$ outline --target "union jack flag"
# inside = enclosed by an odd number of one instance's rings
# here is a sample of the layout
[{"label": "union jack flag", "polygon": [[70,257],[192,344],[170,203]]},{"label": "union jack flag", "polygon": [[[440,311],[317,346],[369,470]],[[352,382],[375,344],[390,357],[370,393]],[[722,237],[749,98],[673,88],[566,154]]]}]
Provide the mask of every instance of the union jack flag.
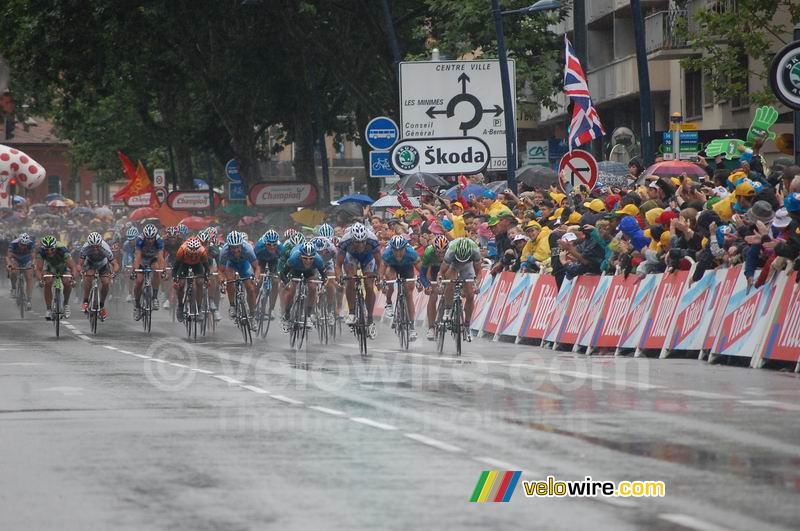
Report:
[{"label": "union jack flag", "polygon": [[570,126],[568,143],[570,151],[594,139],[602,137],[605,133],[598,114],[592,102],[584,72],[569,40],[565,37],[566,52],[565,53],[566,59],[564,75],[564,91],[573,103],[573,112]]}]

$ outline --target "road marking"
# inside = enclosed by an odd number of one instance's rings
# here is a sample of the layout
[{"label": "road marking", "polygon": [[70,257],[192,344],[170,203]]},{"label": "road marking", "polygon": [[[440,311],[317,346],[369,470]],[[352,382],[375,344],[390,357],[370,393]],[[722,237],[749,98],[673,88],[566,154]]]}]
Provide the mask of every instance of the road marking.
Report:
[{"label": "road marking", "polygon": [[206,374],[210,375],[213,374],[213,371],[210,371],[198,368],[192,368],[191,370],[198,372],[202,374]]},{"label": "road marking", "polygon": [[725,531],[725,528],[696,518],[691,516],[677,513],[663,513],[658,515],[659,518],[668,522],[676,524],[700,531]]},{"label": "road marking", "polygon": [[613,381],[612,383],[619,386],[625,387],[629,387],[641,390],[646,390],[663,389],[666,387],[661,385],[641,383],[637,382],[619,381]]},{"label": "road marking", "polygon": [[703,391],[691,390],[667,390],[664,392],[678,394],[686,396],[699,398],[722,399],[734,399],[739,398],[733,395],[729,395]]},{"label": "road marking", "polygon": [[408,433],[404,433],[404,436],[408,438],[429,446],[449,452],[459,452],[463,451],[461,448],[420,434]]},{"label": "road marking", "polygon": [[347,414],[341,411],[320,406],[309,406],[309,410],[310,409],[334,416],[344,416]]},{"label": "road marking", "polygon": [[397,427],[368,419],[360,417],[351,417],[350,420],[366,425],[388,431],[393,431],[398,429]]},{"label": "road marking", "polygon": [[119,352],[125,354],[129,355],[133,355],[133,353],[129,351],[120,349],[118,349]]},{"label": "road marking", "polygon": [[150,357],[145,355],[137,354],[131,354],[139,358],[146,359],[150,359]]},{"label": "road marking", "polygon": [[783,410],[790,411],[800,411],[800,406],[793,404],[787,403],[771,400],[739,400],[739,403],[759,407],[771,407]]},{"label": "road marking", "polygon": [[267,394],[269,393],[265,390],[261,388],[255,386],[249,385],[242,385],[241,387],[245,389],[249,390],[258,394]]},{"label": "road marking", "polygon": [[185,368],[190,368],[186,365],[180,364],[178,363],[170,362],[169,364],[176,367]]},{"label": "road marking", "polygon": [[103,347],[107,349],[116,351],[119,350],[118,348],[110,345],[103,345]]},{"label": "road marking", "polygon": [[242,384],[242,382],[224,375],[214,375],[212,377],[228,383],[230,384],[234,384],[238,385]]},{"label": "road marking", "polygon": [[282,395],[270,395],[271,398],[287,403],[294,405],[301,405],[304,403],[303,402],[286,397]]},{"label": "road marking", "polygon": [[155,358],[147,358],[151,360],[149,361],[160,363],[167,363],[166,361],[161,359]]}]

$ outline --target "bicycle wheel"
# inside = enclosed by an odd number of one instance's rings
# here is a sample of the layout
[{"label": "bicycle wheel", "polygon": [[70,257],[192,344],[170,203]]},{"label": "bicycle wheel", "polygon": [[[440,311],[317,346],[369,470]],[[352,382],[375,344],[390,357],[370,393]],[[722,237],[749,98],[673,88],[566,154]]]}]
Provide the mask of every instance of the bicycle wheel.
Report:
[{"label": "bicycle wheel", "polygon": [[408,350],[410,340],[409,336],[410,332],[409,327],[409,320],[405,296],[398,294],[397,306],[395,315],[396,321],[396,331],[399,337],[401,349]]},{"label": "bicycle wheel", "polygon": [[266,291],[267,288],[263,287],[259,291],[256,302],[256,312],[255,317],[257,321],[257,335],[263,338],[266,334],[264,330],[268,326],[267,313],[266,315],[269,296],[268,291]]},{"label": "bicycle wheel", "polygon": [[443,352],[444,341],[446,332],[446,327],[444,321],[445,308],[444,305],[444,297],[442,296],[439,301],[437,307],[437,311],[435,325],[435,329],[437,348],[439,355]]},{"label": "bicycle wheel", "polygon": [[300,337],[300,330],[298,324],[302,320],[301,309],[300,310],[301,304],[304,304],[299,294],[300,288],[298,287],[293,303],[290,314],[291,321],[290,322],[290,347],[294,349]]},{"label": "bicycle wheel", "polygon": [[186,285],[184,291],[184,295],[182,303],[184,310],[183,320],[187,333],[187,338],[191,340],[192,338],[192,308],[191,308],[193,297],[192,288],[191,284],[194,282],[190,279],[186,281]]},{"label": "bicycle wheel", "polygon": [[17,279],[17,303],[19,307],[20,314],[20,318],[24,320],[25,309],[26,305],[25,294],[26,293],[25,286],[25,280],[22,272],[18,272]]},{"label": "bicycle wheel", "polygon": [[239,294],[237,298],[238,311],[237,312],[239,325],[242,331],[244,343],[246,344],[252,343],[252,339],[249,320],[248,317],[248,308],[243,294]]},{"label": "bicycle wheel", "polygon": [[90,325],[92,333],[96,335],[97,331],[98,322],[99,314],[99,301],[97,297],[97,288],[94,284],[90,292],[90,312],[89,310]]},{"label": "bicycle wheel", "polygon": [[454,302],[452,313],[452,328],[453,336],[456,346],[456,355],[461,357],[462,337],[463,337],[462,330],[462,318],[461,301],[459,297]]},{"label": "bicycle wheel", "polygon": [[142,294],[143,304],[140,309],[143,326],[145,333],[150,334],[151,330],[152,308],[152,287],[148,282],[145,286]]},{"label": "bicycle wheel", "polygon": [[61,304],[61,288],[55,288],[54,290],[52,304],[52,318],[54,322],[56,337],[60,337],[60,330]]},{"label": "bicycle wheel", "polygon": [[359,290],[357,297],[356,319],[357,318],[356,324],[357,334],[359,341],[360,352],[362,356],[367,356],[367,338],[368,332],[367,327],[368,327],[367,323],[366,308],[361,292]]},{"label": "bicycle wheel", "polygon": [[201,306],[200,311],[200,328],[201,336],[205,337],[206,335],[208,324],[208,319],[210,314],[208,294],[208,290],[207,287],[204,287]]}]

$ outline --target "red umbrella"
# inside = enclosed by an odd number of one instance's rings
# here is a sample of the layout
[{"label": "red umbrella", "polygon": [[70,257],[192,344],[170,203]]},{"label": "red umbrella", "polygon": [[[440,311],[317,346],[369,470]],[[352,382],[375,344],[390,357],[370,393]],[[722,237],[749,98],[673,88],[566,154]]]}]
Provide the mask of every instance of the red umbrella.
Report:
[{"label": "red umbrella", "polygon": [[159,210],[155,208],[146,207],[142,207],[135,210],[131,213],[128,219],[132,221],[136,221],[145,219],[150,218],[159,218]]},{"label": "red umbrella", "polygon": [[697,165],[690,162],[680,161],[666,161],[654,164],[646,169],[643,174],[644,178],[651,177],[678,177],[682,174],[685,173],[691,177],[697,178],[701,176],[706,175],[706,171]]},{"label": "red umbrella", "polygon": [[213,219],[205,217],[199,216],[189,216],[181,220],[179,224],[182,224],[192,230],[201,230],[208,227],[213,223]]}]

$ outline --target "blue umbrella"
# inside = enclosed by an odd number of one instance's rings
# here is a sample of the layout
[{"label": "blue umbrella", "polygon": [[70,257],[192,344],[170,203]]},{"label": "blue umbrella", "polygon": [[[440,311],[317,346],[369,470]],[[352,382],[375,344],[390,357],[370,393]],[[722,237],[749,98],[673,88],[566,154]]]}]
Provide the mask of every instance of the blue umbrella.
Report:
[{"label": "blue umbrella", "polygon": [[[468,199],[470,195],[480,196],[487,188],[483,186],[475,184],[470,184],[462,191],[461,195]],[[445,197],[451,200],[457,200],[457,186],[454,186],[445,192]]]},{"label": "blue umbrella", "polygon": [[46,195],[45,200],[47,202],[54,200],[64,200],[64,198],[62,194],[58,193],[50,193]]},{"label": "blue umbrella", "polygon": [[192,181],[194,185],[197,190],[208,190],[209,187],[207,182],[201,179],[196,178]]},{"label": "blue umbrella", "polygon": [[13,202],[15,205],[25,203],[26,201],[27,200],[23,197],[18,195],[14,195],[13,198]]},{"label": "blue umbrella", "polygon": [[348,195],[336,200],[336,203],[341,204],[345,203],[350,202],[362,203],[366,205],[370,205],[375,201],[368,196],[361,194],[354,194],[352,195]]}]

